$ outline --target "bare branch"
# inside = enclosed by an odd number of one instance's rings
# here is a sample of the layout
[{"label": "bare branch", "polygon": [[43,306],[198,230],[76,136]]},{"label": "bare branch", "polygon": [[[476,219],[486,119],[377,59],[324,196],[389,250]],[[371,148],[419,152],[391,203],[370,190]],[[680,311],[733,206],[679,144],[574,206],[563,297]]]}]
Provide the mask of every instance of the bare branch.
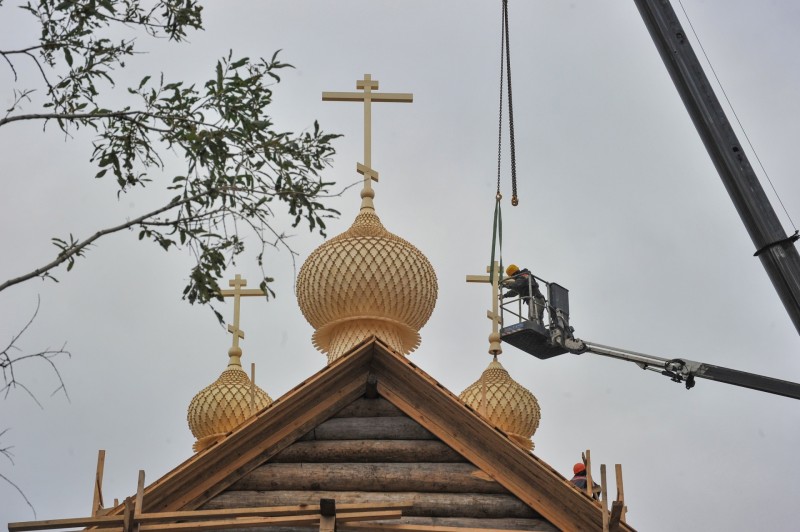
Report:
[{"label": "bare branch", "polygon": [[[14,336],[4,350],[0,351],[0,366],[5,384],[0,390],[6,398],[12,389],[19,388],[26,392],[40,408],[44,408],[33,392],[17,378],[16,368],[21,362],[31,359],[40,359],[48,363],[56,376],[60,385],[50,394],[52,395],[62,390],[69,401],[69,396],[61,374],[53,359],[60,355],[72,356],[69,352],[65,350],[66,344],[60,349],[54,350],[48,348],[44,350],[19,356],[12,356],[13,352],[20,350],[16,343],[28,329],[38,315],[41,302],[37,295],[37,304],[33,314],[24,327]],[[4,432],[0,432],[1,437]]]},{"label": "bare branch", "polygon": [[30,508],[33,513],[34,517],[37,515],[35,509],[25,494],[19,486],[4,475],[0,472],[0,478],[14,488],[18,492],[25,502]]},{"label": "bare branch", "polygon": [[129,228],[138,224],[149,218],[179,206],[190,202],[204,195],[199,193],[198,195],[171,202],[166,205],[132,220],[123,223],[109,228],[98,231],[90,237],[80,242],[70,245],[51,262],[26,274],[9,280],[0,285],[0,291],[35,277],[42,276],[54,268],[76,256],[81,254],[85,249],[102,236],[110,234]]}]

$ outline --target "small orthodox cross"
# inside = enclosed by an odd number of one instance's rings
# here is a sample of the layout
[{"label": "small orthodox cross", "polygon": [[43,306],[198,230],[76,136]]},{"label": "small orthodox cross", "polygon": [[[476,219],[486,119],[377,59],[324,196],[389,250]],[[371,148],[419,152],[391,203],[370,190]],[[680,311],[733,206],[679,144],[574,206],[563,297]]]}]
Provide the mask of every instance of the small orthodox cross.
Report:
[{"label": "small orthodox cross", "polygon": [[247,281],[241,278],[241,274],[236,274],[235,279],[229,281],[229,286],[234,288],[231,290],[220,290],[220,294],[224,297],[234,297],[234,314],[233,323],[228,325],[228,331],[233,334],[233,347],[238,347],[240,338],[244,339],[244,332],[240,328],[240,298],[250,296],[264,296],[265,294],[261,289],[241,289],[247,285]]},{"label": "small orthodox cross", "polygon": [[364,176],[364,187],[362,193],[362,207],[372,207],[372,198],[374,194],[371,187],[371,180],[378,181],[378,172],[371,167],[371,102],[413,103],[413,93],[372,93],[379,88],[379,82],[372,79],[370,74],[365,74],[363,80],[357,80],[356,88],[363,92],[322,92],[322,101],[333,101],[364,102],[364,163],[357,163],[357,171]]},{"label": "small orthodox cross", "polygon": [[[502,318],[499,312],[499,296],[500,294],[499,285],[502,273],[498,261],[493,262],[494,271],[494,275],[466,275],[466,281],[476,283],[486,283],[491,284],[492,290],[492,310],[487,311],[487,316],[492,322],[492,332],[489,337],[490,346],[489,353],[496,356],[502,353],[500,340],[499,329],[502,324]],[[491,273],[491,267],[486,268],[487,273]]]}]

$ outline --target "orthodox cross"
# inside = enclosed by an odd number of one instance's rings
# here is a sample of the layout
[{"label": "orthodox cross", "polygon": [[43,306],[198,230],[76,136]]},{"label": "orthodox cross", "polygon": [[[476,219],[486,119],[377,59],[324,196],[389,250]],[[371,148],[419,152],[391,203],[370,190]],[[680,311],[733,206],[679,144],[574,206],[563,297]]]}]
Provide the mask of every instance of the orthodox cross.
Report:
[{"label": "orthodox cross", "polygon": [[[496,356],[502,353],[500,338],[499,329],[502,324],[502,318],[499,312],[499,298],[500,294],[499,285],[502,273],[498,262],[496,260],[493,264],[494,271],[492,275],[466,275],[466,281],[476,283],[486,283],[491,284],[492,290],[492,310],[487,311],[487,316],[492,322],[492,332],[489,337],[490,346],[489,353]],[[491,268],[487,266],[486,273],[492,273]]]},{"label": "orthodox cross", "polygon": [[228,325],[228,330],[233,336],[233,347],[238,348],[240,338],[244,339],[244,332],[240,328],[240,301],[241,297],[254,296],[264,296],[265,294],[261,289],[241,289],[247,285],[247,281],[241,278],[241,274],[236,274],[235,279],[229,281],[229,286],[234,288],[231,290],[220,290],[219,294],[225,297],[234,297],[234,314],[233,323]]},{"label": "orthodox cross", "polygon": [[378,80],[373,80],[370,74],[365,74],[363,80],[357,80],[356,88],[363,92],[322,92],[322,101],[333,101],[364,102],[364,163],[357,163],[357,172],[364,176],[364,186],[361,194],[362,200],[362,207],[373,207],[372,202],[374,195],[371,186],[371,180],[378,181],[378,172],[371,168],[371,106],[373,102],[413,103],[413,93],[373,93],[372,90],[378,90],[379,86]]}]

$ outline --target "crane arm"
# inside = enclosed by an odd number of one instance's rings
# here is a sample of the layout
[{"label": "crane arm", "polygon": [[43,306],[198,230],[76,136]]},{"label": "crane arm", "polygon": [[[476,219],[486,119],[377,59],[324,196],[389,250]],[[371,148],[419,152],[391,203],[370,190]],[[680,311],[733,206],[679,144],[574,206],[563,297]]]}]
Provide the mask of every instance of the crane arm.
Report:
[{"label": "crane arm", "polygon": [[579,340],[575,340],[583,349],[570,349],[574,353],[589,352],[603,356],[635,363],[643,369],[655,371],[669,377],[674,382],[684,382],[688,390],[695,385],[695,379],[700,378],[717,381],[796,399],[800,399],[800,384],[714,365],[681,358],[668,359],[632,351]]}]

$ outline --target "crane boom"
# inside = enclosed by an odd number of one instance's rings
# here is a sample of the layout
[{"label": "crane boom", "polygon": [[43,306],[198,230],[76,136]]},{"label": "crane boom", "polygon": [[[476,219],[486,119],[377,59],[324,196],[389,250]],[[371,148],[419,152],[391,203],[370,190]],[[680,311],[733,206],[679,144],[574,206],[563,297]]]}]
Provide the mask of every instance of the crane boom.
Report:
[{"label": "crane boom", "polygon": [[617,359],[633,362],[642,368],[656,371],[671,378],[675,382],[684,382],[688,390],[695,385],[695,378],[703,378],[796,399],[800,399],[800,384],[714,365],[694,361],[682,358],[668,359],[589,342],[583,342],[586,352]]},{"label": "crane boom", "polygon": [[[574,329],[570,324],[568,289],[556,283],[551,283],[529,274],[527,291],[523,287],[518,298],[510,301],[500,296],[502,316],[510,315],[520,319],[517,323],[503,327],[500,331],[500,339],[540,359],[547,359],[567,353],[580,354],[588,352],[603,356],[635,363],[643,369],[654,371],[669,377],[672,381],[685,384],[687,389],[694,387],[696,378],[712,380],[800,400],[800,384],[682,358],[665,358],[581,340],[573,335]],[[547,298],[543,301],[532,298],[534,277],[547,287]],[[548,320],[534,311],[537,305],[542,305],[547,310]],[[523,306],[527,307],[527,315],[523,310]],[[515,291],[521,290],[515,286]]]},{"label": "crane boom", "polygon": [[800,257],[794,243],[798,238],[798,233],[787,236],[723,110],[669,0],[634,0],[663,61],[704,144],[755,246],[755,255],[760,259],[790,318],[800,334]]}]

